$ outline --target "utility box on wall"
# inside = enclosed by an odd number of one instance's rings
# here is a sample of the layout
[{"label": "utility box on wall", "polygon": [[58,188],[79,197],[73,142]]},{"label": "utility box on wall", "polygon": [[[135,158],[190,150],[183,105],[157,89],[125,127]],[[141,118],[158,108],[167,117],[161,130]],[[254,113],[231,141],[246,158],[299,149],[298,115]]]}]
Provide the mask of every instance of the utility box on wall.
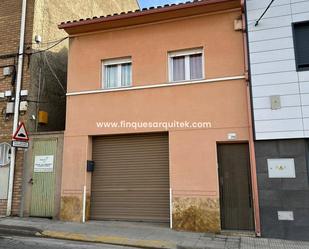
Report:
[{"label": "utility box on wall", "polygon": [[13,114],[14,112],[14,102],[8,102],[6,108],[6,114]]},{"label": "utility box on wall", "polygon": [[296,178],[295,167],[294,159],[292,158],[284,158],[278,159],[280,158],[276,159],[267,159],[268,168],[268,172],[269,178]]},{"label": "utility box on wall", "polygon": [[38,123],[40,124],[47,125],[48,123],[48,113],[44,111],[39,111],[38,118]]},{"label": "utility box on wall", "polygon": [[93,172],[94,170],[95,165],[94,161],[88,160],[87,163],[87,172]]}]

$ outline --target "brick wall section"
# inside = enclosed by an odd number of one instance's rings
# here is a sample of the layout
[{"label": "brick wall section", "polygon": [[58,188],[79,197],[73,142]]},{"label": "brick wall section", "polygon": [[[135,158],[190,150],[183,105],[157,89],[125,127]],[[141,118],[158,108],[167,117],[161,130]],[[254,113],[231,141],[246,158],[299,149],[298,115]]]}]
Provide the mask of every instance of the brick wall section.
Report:
[{"label": "brick wall section", "polygon": [[[22,1],[16,0],[1,0],[0,11],[0,28],[1,32],[0,43],[0,55],[14,53],[18,53],[20,33],[20,24]],[[13,196],[12,211],[12,215],[19,215],[20,209],[22,184],[23,164],[23,151],[17,151],[14,181]],[[6,116],[4,111],[7,103],[6,101],[0,100],[0,142],[6,142],[10,143],[12,134],[13,124],[13,115]],[[34,0],[29,0],[27,6],[27,11],[26,32],[25,43],[30,43],[32,38],[33,22],[33,12]],[[14,87],[12,84],[12,77],[4,77],[1,69],[0,71],[0,92],[7,90],[12,90],[14,93]],[[28,58],[26,57],[24,61],[22,89],[26,89],[29,88],[30,82],[30,75],[28,63]],[[7,59],[0,59],[0,66],[13,65],[17,66],[17,58],[11,58]],[[0,214],[6,213],[6,200],[0,200]],[[20,119],[26,123],[26,121],[21,115]]]},{"label": "brick wall section", "polygon": [[4,216],[6,213],[6,209],[7,201],[5,200],[0,200],[0,216]]}]

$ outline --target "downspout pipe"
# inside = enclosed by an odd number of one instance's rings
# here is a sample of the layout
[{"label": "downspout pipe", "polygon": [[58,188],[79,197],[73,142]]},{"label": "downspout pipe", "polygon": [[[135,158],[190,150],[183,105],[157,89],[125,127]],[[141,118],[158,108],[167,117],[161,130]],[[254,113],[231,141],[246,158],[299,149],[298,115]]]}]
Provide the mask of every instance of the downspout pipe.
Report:
[{"label": "downspout pipe", "polygon": [[[22,8],[20,28],[20,41],[19,46],[18,63],[17,76],[15,94],[14,116],[13,123],[13,129],[12,133],[13,135],[16,131],[18,126],[19,118],[20,95],[21,90],[22,76],[23,67],[24,51],[25,30],[26,24],[27,1],[28,0],[23,0],[22,3]],[[11,216],[12,206],[13,189],[14,181],[14,176],[16,156],[16,148],[12,146],[11,153],[11,158],[9,174],[8,196],[7,205],[7,213],[6,211],[7,216]]]},{"label": "downspout pipe", "polygon": [[245,67],[247,86],[247,108],[249,123],[249,142],[250,158],[250,162],[251,180],[252,184],[253,206],[254,214],[255,230],[256,236],[260,237],[261,235],[260,213],[259,204],[258,188],[257,175],[256,165],[255,148],[254,139],[255,141],[254,130],[254,125],[252,103],[252,99],[250,75],[250,62],[249,58],[250,58],[248,45],[247,26],[246,5],[245,0],[241,0],[242,11],[243,29],[244,57],[245,55]]}]

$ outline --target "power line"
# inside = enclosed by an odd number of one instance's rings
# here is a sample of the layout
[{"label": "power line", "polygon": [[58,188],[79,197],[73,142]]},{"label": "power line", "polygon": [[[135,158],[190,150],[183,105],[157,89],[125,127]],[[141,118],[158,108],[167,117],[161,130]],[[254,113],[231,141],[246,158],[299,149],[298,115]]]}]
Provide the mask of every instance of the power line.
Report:
[{"label": "power line", "polygon": [[55,40],[53,40],[45,42],[41,42],[39,43],[35,42],[25,43],[25,45],[38,44],[39,45],[40,44],[44,44],[42,45],[46,44],[50,44],[55,43],[64,39],[69,38],[67,37],[63,37],[63,38]]},{"label": "power line", "polygon": [[58,45],[67,39],[68,39],[68,37],[64,37],[66,38],[63,38],[53,45],[45,49],[34,52],[28,53],[24,53],[27,55],[31,55],[35,54],[42,53],[51,49]]},{"label": "power line", "polygon": [[255,26],[259,26],[258,25],[260,21],[266,13],[274,1],[275,0],[271,0],[271,1],[265,10],[259,18],[255,23]]},{"label": "power line", "polygon": [[[35,54],[42,53],[51,49],[55,47],[67,39],[69,38],[67,37],[65,37],[61,39],[51,46],[45,49],[34,52],[26,53],[28,52],[23,53],[23,55],[31,55]],[[8,54],[0,55],[0,59],[4,59],[17,58],[15,57],[22,55],[18,53],[11,53],[13,54]]]},{"label": "power line", "polygon": [[58,84],[62,89],[65,94],[66,92],[66,91],[58,77],[55,72],[51,66],[47,57],[45,53],[44,56],[46,63],[52,74],[55,78],[56,79]]}]

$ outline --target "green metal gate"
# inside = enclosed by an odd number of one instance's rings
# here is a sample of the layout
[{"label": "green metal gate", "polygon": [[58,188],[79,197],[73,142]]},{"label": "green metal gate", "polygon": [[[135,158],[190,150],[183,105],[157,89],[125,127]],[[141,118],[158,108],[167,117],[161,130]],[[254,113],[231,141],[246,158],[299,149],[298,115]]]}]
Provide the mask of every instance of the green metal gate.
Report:
[{"label": "green metal gate", "polygon": [[53,217],[55,205],[55,191],[56,169],[57,164],[56,160],[57,156],[57,139],[53,139],[43,140],[38,139],[33,141],[33,156],[32,154],[33,175],[31,180],[32,186],[32,191],[30,212],[30,216],[39,217]]}]

